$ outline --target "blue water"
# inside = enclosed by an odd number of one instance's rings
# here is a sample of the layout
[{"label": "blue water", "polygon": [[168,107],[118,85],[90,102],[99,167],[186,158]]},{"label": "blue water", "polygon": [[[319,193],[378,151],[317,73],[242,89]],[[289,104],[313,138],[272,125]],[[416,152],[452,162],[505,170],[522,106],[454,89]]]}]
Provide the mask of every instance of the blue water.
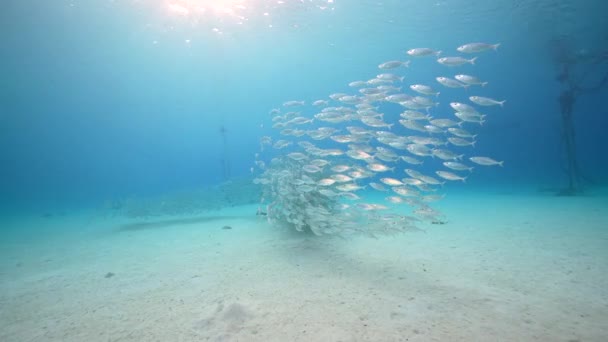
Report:
[{"label": "blue water", "polygon": [[[485,1],[479,0],[282,0],[124,0],[4,0],[0,6],[0,341],[15,341],[606,341],[608,309],[608,152],[608,20],[608,2],[596,0]],[[404,233],[388,236],[317,237],[279,229],[264,212],[272,198],[260,199],[260,188],[252,182],[264,172],[254,165],[262,136],[284,139],[272,126],[270,111],[293,99],[307,101],[302,113],[309,117],[318,112],[308,104],[336,92],[354,93],[348,82],[375,78],[383,61],[412,59],[411,67],[397,71],[406,77],[403,86],[423,82],[441,91],[439,107],[430,110],[434,116],[454,119],[447,102],[478,94],[506,101],[504,107],[487,108],[485,125],[465,124],[477,137],[476,147],[453,150],[504,161],[504,167],[476,167],[464,182],[448,182],[438,190],[446,198],[431,205],[445,215]],[[558,79],[566,63],[577,94],[572,113],[579,181],[574,196],[560,196],[569,185],[559,96],[567,89]],[[476,64],[450,69],[429,58],[415,59],[405,56],[408,48],[427,47],[444,51],[444,56],[457,56],[456,47],[469,42],[501,43],[497,51],[480,52]],[[485,88],[445,89],[433,77],[469,73],[489,82]],[[399,163],[394,176],[410,167],[434,176],[441,163],[427,157],[421,168]],[[294,146],[279,151],[266,146],[261,160],[299,150]],[[382,204],[386,194],[368,188],[358,194]],[[385,118],[395,124],[401,109],[386,106]],[[413,134],[397,124],[391,130],[397,134]],[[410,211],[394,205],[390,209],[406,216]],[[337,148],[335,143],[322,141],[318,146]],[[317,122],[307,127],[335,126]]]},{"label": "blue water", "polygon": [[[1,38],[0,151],[0,186],[3,206],[14,208],[37,206],[90,206],[112,197],[155,194],[224,181],[221,165],[222,157],[230,161],[230,177],[247,177],[262,134],[261,124],[269,125],[269,110],[292,98],[310,101],[348,89],[347,82],[374,77],[378,72],[375,66],[386,60],[404,58],[407,49],[424,45],[449,52],[469,41],[501,42],[498,54],[481,55],[477,66],[458,69],[492,79],[485,95],[508,100],[505,109],[492,115],[480,132],[477,151],[505,161],[505,169],[482,171],[470,178],[470,187],[528,185],[559,187],[566,181],[562,166],[558,101],[561,86],[556,80],[558,68],[554,62],[556,40],[562,40],[565,53],[606,54],[606,25],[600,15],[605,8],[601,1],[523,2],[441,1],[437,2],[361,1],[353,3],[338,1],[325,11],[310,3],[268,9],[271,18],[265,22],[253,13],[248,24],[241,25],[228,16],[210,24],[170,13],[164,2],[136,3],[64,1],[57,2],[9,1],[3,5]],[[608,123],[605,101],[608,86],[576,100],[574,118],[580,167],[595,186],[607,182],[606,139],[602,138]],[[608,72],[608,62],[580,68],[598,76],[588,76],[591,85]],[[407,76],[446,69],[428,62],[424,67],[413,65]],[[222,151],[220,126],[226,127],[227,151]],[[222,28],[223,34],[212,32],[210,26]]]}]

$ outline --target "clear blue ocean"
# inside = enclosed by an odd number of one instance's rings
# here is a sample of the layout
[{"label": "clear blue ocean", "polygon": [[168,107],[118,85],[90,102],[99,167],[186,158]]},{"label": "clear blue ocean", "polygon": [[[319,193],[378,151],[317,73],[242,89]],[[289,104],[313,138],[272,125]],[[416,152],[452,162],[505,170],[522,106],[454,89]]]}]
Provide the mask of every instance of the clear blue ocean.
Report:
[{"label": "clear blue ocean", "polygon": [[0,341],[606,341],[608,337],[608,110],[608,3],[595,0],[488,1],[204,0],[61,0],[55,1],[7,0],[0,8]]}]

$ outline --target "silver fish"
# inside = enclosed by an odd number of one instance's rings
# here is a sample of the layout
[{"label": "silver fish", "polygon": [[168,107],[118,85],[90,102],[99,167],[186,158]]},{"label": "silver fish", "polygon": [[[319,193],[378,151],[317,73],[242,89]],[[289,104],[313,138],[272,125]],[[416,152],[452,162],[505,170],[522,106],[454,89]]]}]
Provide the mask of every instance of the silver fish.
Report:
[{"label": "silver fish", "polygon": [[432,149],[424,145],[416,144],[411,144],[407,146],[407,151],[417,156],[423,157],[426,156],[432,156],[433,154]]},{"label": "silver fish", "polygon": [[447,162],[443,162],[443,165],[453,170],[460,171],[467,171],[472,172],[473,168],[458,162],[452,161],[445,161]]},{"label": "silver fish", "polygon": [[340,174],[336,174],[329,177],[337,182],[343,183],[348,182],[352,180],[352,178],[346,175]]},{"label": "silver fish", "polygon": [[418,179],[424,176],[423,174],[418,171],[411,169],[405,169],[404,172],[411,177],[414,178]]},{"label": "silver fish", "polygon": [[287,101],[283,103],[283,106],[286,107],[303,106],[305,103],[305,101],[298,101],[292,100],[294,101]]},{"label": "silver fish", "polygon": [[409,95],[405,94],[394,94],[392,95],[386,96],[385,99],[386,101],[396,103],[400,103],[409,100],[411,100],[413,97]]},{"label": "silver fish", "polygon": [[353,183],[347,183],[349,184],[344,184],[336,186],[336,189],[341,191],[344,192],[349,192],[354,191],[361,190],[365,188],[365,186],[359,186]]},{"label": "silver fish", "polygon": [[415,158],[408,156],[401,156],[401,159],[406,162],[413,165],[419,165],[423,164],[423,162]]},{"label": "silver fish", "polygon": [[476,141],[471,141],[458,137],[450,137],[446,139],[452,144],[456,146],[460,146],[462,147],[467,146],[471,146],[475,147],[475,145]]},{"label": "silver fish", "polygon": [[456,50],[463,53],[477,53],[486,51],[490,50],[494,50],[496,51],[500,45],[500,43],[495,44],[479,43],[470,43],[459,46]]},{"label": "silver fish", "polygon": [[337,172],[344,172],[349,170],[350,168],[350,166],[344,165],[336,165],[331,168],[332,171]]},{"label": "silver fish", "polygon": [[452,127],[448,128],[448,132],[456,136],[463,138],[473,138],[473,139],[478,135],[474,135],[465,130],[461,128],[457,128]]},{"label": "silver fish", "polygon": [[455,102],[451,102],[450,105],[452,108],[458,112],[468,113],[473,114],[479,114],[475,108],[469,105],[463,103]]},{"label": "silver fish", "polygon": [[324,186],[329,186],[333,185],[336,181],[333,179],[329,178],[325,178],[320,180],[317,182],[317,185]]},{"label": "silver fish", "polygon": [[437,149],[437,148],[432,150],[433,155],[440,158],[440,159],[447,160],[458,160],[462,159],[465,155],[458,155],[455,153],[451,151],[443,149]]},{"label": "silver fish", "polygon": [[351,87],[359,88],[362,87],[367,86],[367,82],[363,81],[354,81],[347,84]]},{"label": "silver fish", "polygon": [[485,86],[489,83],[481,81],[479,78],[472,76],[463,74],[459,74],[454,76],[454,78],[459,81],[466,84],[471,85],[476,85]]},{"label": "silver fish", "polygon": [[420,195],[421,194],[417,191],[409,188],[405,186],[400,186],[396,187],[393,187],[392,190],[396,193],[402,196],[407,197],[416,197]]},{"label": "silver fish", "polygon": [[308,158],[309,157],[304,154],[299,152],[294,152],[287,154],[288,157],[294,160],[298,161],[303,160]]},{"label": "silver fish", "polygon": [[465,182],[467,177],[462,177],[455,174],[451,172],[445,171],[436,171],[436,174],[440,177],[447,180],[454,181],[458,180],[464,182]]},{"label": "silver fish", "polygon": [[443,57],[438,59],[437,58],[437,62],[443,65],[454,67],[455,66],[461,66],[461,65],[469,63],[469,64],[474,65],[477,58],[478,57],[475,57],[471,59],[467,59],[460,57]]},{"label": "silver fish", "polygon": [[485,122],[484,117],[485,119],[485,115],[481,115],[469,113],[461,112],[456,112],[453,114],[461,120],[466,122],[479,123],[481,126]]},{"label": "silver fish", "polygon": [[371,187],[376,190],[381,191],[389,191],[385,187],[380,184],[374,182],[370,182],[372,183],[369,183],[370,187]]},{"label": "silver fish", "polygon": [[401,77],[397,75],[389,73],[381,73],[383,74],[379,74],[375,77],[378,79],[385,80],[393,82],[399,81],[403,81],[405,77],[401,76]]},{"label": "silver fish", "polygon": [[385,184],[391,186],[400,186],[404,184],[400,181],[396,179],[392,178],[381,178],[380,181]]},{"label": "silver fish", "polygon": [[331,99],[336,101],[341,97],[346,96],[349,94],[343,93],[332,93],[334,94],[330,94],[329,97]]},{"label": "silver fish", "polygon": [[505,161],[497,161],[491,158],[487,157],[476,156],[474,157],[470,157],[469,159],[473,162],[479,165],[488,166],[498,165],[502,167],[504,162]]},{"label": "silver fish", "polygon": [[352,158],[358,160],[373,160],[373,156],[372,156],[368,153],[364,151],[358,150],[350,150],[346,152],[347,155]]},{"label": "silver fish", "polygon": [[444,133],[444,131],[442,128],[432,125],[425,125],[424,127],[427,132],[433,134],[437,134]]},{"label": "silver fish", "polygon": [[420,84],[413,84],[415,85],[410,85],[410,89],[424,95],[430,95],[439,96],[440,92],[435,91],[432,87]]},{"label": "silver fish", "polygon": [[426,134],[426,129],[425,129],[423,124],[419,123],[418,121],[412,120],[407,120],[403,119],[398,122],[403,126],[411,130],[419,131],[421,132],[425,132]]},{"label": "silver fish", "polygon": [[394,171],[394,167],[392,167],[392,168],[382,164],[378,163],[371,163],[367,165],[367,167],[368,169],[375,172],[379,172]]},{"label": "silver fish", "polygon": [[314,165],[322,168],[323,167],[329,164],[330,164],[330,162],[326,160],[322,159],[313,159],[315,160],[311,160],[310,163],[312,165]]},{"label": "silver fish", "polygon": [[415,48],[408,50],[406,53],[411,56],[415,57],[434,56],[438,56],[443,52],[441,51],[435,50],[428,48]]},{"label": "silver fish", "polygon": [[389,69],[393,69],[401,67],[409,67],[410,61],[403,61],[405,62],[399,61],[388,61],[378,65],[378,68],[385,70]]},{"label": "silver fish", "polygon": [[338,196],[345,198],[349,200],[357,200],[361,199],[360,197],[355,194],[351,192],[342,192],[337,194],[340,195]]},{"label": "silver fish", "polygon": [[374,85],[389,84],[393,82],[394,81],[392,81],[385,79],[374,78],[367,81],[367,84],[370,85]]},{"label": "silver fish", "polygon": [[277,149],[281,149],[286,147],[292,144],[292,142],[284,140],[277,140],[273,146],[273,147]]},{"label": "silver fish", "polygon": [[506,100],[500,101],[495,100],[490,98],[477,96],[470,96],[469,99],[473,102],[479,105],[484,106],[488,106],[499,105],[503,107]]},{"label": "silver fish", "polygon": [[302,170],[309,173],[316,173],[321,171],[323,170],[319,167],[315,165],[306,165],[302,167]]},{"label": "silver fish", "polygon": [[395,204],[404,203],[404,199],[402,197],[396,196],[388,196],[390,197],[386,197],[385,199],[390,202]]},{"label": "silver fish", "polygon": [[339,194],[331,190],[327,189],[320,189],[319,192],[320,193],[325,196],[329,197],[333,197],[338,195]]},{"label": "silver fish", "polygon": [[453,88],[466,88],[470,85],[464,84],[456,80],[445,77],[436,77],[437,82],[441,84],[446,87]]},{"label": "silver fish", "polygon": [[388,208],[388,207],[378,204],[372,204],[362,203],[358,203],[357,205],[360,209],[368,211],[369,210],[387,210]]},{"label": "silver fish", "polygon": [[447,128],[459,125],[459,122],[454,121],[450,119],[434,119],[429,121],[432,125],[443,128]]},{"label": "silver fish", "polygon": [[432,185],[443,185],[444,183],[445,182],[441,182],[435,178],[430,176],[422,175],[419,179],[423,181],[424,183]]},{"label": "silver fish", "polygon": [[410,120],[428,120],[432,117],[430,115],[422,113],[417,111],[411,110],[407,110],[400,114],[402,118]]}]

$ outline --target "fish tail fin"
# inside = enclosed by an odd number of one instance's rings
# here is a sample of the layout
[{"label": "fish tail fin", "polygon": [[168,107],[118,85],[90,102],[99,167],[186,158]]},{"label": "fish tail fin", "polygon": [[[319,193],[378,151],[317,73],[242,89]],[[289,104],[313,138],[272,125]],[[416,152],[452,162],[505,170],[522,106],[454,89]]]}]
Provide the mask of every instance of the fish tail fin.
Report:
[{"label": "fish tail fin", "polygon": [[402,66],[406,67],[410,67],[409,66],[411,62],[410,60],[406,60],[408,61],[402,62]]},{"label": "fish tail fin", "polygon": [[495,51],[497,51],[498,47],[502,44],[501,43],[497,43],[497,44],[492,45],[492,49]]},{"label": "fish tail fin", "polygon": [[462,155],[458,155],[457,158],[458,160],[462,160],[464,156],[464,154],[460,154]]},{"label": "fish tail fin", "polygon": [[497,163],[499,164],[498,165],[501,167],[505,166],[503,165],[504,163],[504,161],[501,161]]},{"label": "fish tail fin", "polygon": [[399,77],[400,81],[403,82],[405,78],[405,76],[401,76],[403,77]]},{"label": "fish tail fin", "polygon": [[472,141],[471,144],[472,147],[475,147],[476,141]]},{"label": "fish tail fin", "polygon": [[394,124],[388,124],[389,131],[390,129],[391,131],[391,129]]},{"label": "fish tail fin", "polygon": [[470,64],[475,65],[475,61],[476,61],[478,57],[473,57],[473,58],[469,60],[469,62]]},{"label": "fish tail fin", "polygon": [[490,82],[483,82],[482,81],[481,86],[484,87]]},{"label": "fish tail fin", "polygon": [[440,50],[436,51],[435,55],[438,56],[439,56],[443,53],[441,52],[443,51]]},{"label": "fish tail fin", "polygon": [[508,100],[502,100],[504,101],[499,101],[499,105],[502,107],[504,107],[504,103]]},{"label": "fish tail fin", "polygon": [[473,172],[474,167],[471,167],[469,168],[468,169],[469,172]]},{"label": "fish tail fin", "polygon": [[466,180],[468,176],[464,176],[466,177],[462,177],[461,179],[463,183],[466,183]]},{"label": "fish tail fin", "polygon": [[437,92],[435,95],[437,98],[440,94],[440,92]]}]

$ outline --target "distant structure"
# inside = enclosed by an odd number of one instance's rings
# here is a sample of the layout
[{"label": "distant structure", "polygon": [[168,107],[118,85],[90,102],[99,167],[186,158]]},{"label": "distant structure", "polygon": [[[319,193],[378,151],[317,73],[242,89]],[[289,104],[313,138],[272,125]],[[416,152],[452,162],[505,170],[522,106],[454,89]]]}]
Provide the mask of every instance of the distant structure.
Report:
[{"label": "distant structure", "polygon": [[231,175],[230,168],[230,163],[228,159],[227,137],[226,136],[227,131],[224,125],[221,125],[219,130],[221,135],[222,141],[222,154],[220,158],[221,169],[223,181],[229,180]]},{"label": "distant structure", "polygon": [[562,84],[563,89],[558,98],[561,113],[563,154],[565,158],[565,169],[568,179],[568,186],[558,191],[557,196],[573,196],[583,193],[583,180],[589,181],[580,170],[577,159],[576,137],[574,123],[574,104],[581,95],[596,92],[608,85],[608,69],[604,70],[603,77],[601,68],[602,64],[608,62],[608,51],[592,54],[585,50],[573,51],[570,47],[569,40],[561,39],[553,42],[555,62],[558,64],[559,70],[556,80]]}]

